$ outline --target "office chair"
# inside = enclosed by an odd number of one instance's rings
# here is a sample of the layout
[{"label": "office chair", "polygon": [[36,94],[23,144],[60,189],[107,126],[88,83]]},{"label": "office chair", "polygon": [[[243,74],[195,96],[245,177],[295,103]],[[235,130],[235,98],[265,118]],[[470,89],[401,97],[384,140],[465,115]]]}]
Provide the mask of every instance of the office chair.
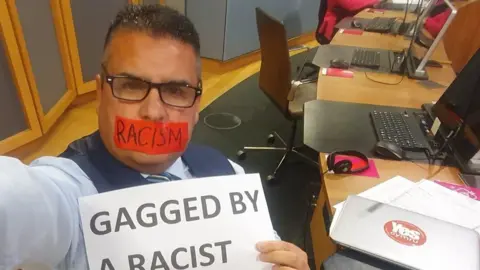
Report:
[{"label": "office chair", "polygon": [[[316,166],[319,164],[297,151],[298,147],[294,147],[295,135],[297,127],[297,120],[303,119],[303,106],[305,102],[316,99],[316,95],[317,91],[315,82],[318,78],[319,69],[311,63],[307,66],[305,57],[304,63],[298,72],[295,80],[291,81],[291,69],[289,52],[286,31],[282,23],[271,17],[259,8],[256,8],[256,15],[257,25],[260,43],[261,57],[261,65],[259,77],[259,87],[292,124],[290,136],[286,142],[278,133],[274,132],[268,136],[268,143],[272,145],[277,138],[283,145],[283,147],[257,147],[245,146],[242,150],[238,151],[237,156],[240,160],[246,158],[246,152],[263,150],[272,151],[283,151],[284,155],[278,164],[274,172],[266,180],[271,181],[275,179],[276,174],[290,154],[295,154],[303,158]],[[315,67],[311,74],[315,74],[314,78],[302,76],[305,67]]]},{"label": "office chair", "polygon": [[320,0],[319,10],[318,15],[318,24],[316,30],[316,39],[319,44],[329,44],[330,42],[330,40],[323,35],[322,30],[322,26],[324,23],[325,16],[327,11],[327,0]]}]

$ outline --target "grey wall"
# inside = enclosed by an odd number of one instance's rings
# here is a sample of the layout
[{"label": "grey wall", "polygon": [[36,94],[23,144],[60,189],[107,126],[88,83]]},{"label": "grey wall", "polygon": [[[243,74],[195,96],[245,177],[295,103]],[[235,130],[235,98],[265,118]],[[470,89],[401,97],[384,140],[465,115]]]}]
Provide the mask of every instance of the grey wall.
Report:
[{"label": "grey wall", "polygon": [[318,22],[318,13],[320,0],[200,0],[187,0],[186,7],[186,14],[195,24],[200,34],[202,48],[201,53],[203,57],[211,58],[225,61],[259,49],[258,35],[256,25],[255,8],[259,7],[263,9],[272,16],[283,22],[286,28],[288,37],[291,38],[309,32],[314,31]]},{"label": "grey wall", "polygon": [[143,0],[143,4],[158,4],[161,2],[158,0]]},{"label": "grey wall", "polygon": [[8,57],[6,54],[2,35],[0,33],[0,89],[1,93],[0,104],[1,111],[0,116],[0,140],[5,139],[28,128],[23,110],[13,79],[13,75],[10,70],[9,66]]},{"label": "grey wall", "polygon": [[201,49],[201,56],[214,59],[222,59],[224,50],[225,25],[227,2],[226,0],[190,0],[187,2],[186,11],[187,16],[194,22],[196,28],[200,35]]},{"label": "grey wall", "polygon": [[288,38],[295,37],[307,32],[314,31],[317,25],[320,0],[228,0],[227,11],[227,22],[225,32],[226,34],[223,60],[227,60],[252,51],[259,49],[259,45],[257,29],[256,25],[255,8],[259,7],[272,16],[283,22],[287,31]]},{"label": "grey wall", "polygon": [[[170,7],[174,8],[184,14],[185,13],[186,5],[185,0],[165,0],[165,4]],[[197,2],[203,2],[203,0],[197,0]]]},{"label": "grey wall", "polygon": [[113,20],[115,15],[124,5],[128,4],[128,0],[97,0],[71,0],[71,6],[77,41],[77,45],[81,63],[84,82],[90,81],[94,79],[96,74],[100,71],[100,66],[103,49],[104,39],[111,21]]},{"label": "grey wall", "polygon": [[58,43],[53,19],[50,7],[50,0],[37,0],[33,9],[31,0],[15,0],[16,4],[32,68],[41,103],[44,113],[47,113],[59,100],[65,93],[67,88],[63,66]]}]

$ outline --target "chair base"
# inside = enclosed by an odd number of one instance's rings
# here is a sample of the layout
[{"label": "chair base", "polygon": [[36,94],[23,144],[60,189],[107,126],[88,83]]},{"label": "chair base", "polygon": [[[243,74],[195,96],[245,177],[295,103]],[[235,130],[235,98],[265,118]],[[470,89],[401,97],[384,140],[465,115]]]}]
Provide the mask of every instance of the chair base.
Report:
[{"label": "chair base", "polygon": [[241,150],[237,151],[237,158],[240,160],[245,160],[247,151],[281,151],[285,153],[277,165],[276,168],[272,174],[268,175],[267,180],[268,182],[272,182],[276,179],[276,175],[287,159],[292,154],[302,158],[310,164],[318,168],[319,164],[302,153],[297,150],[301,147],[295,147],[289,146],[281,136],[277,132],[273,132],[273,133],[269,135],[267,141],[269,144],[273,144],[276,138],[282,143],[283,147],[262,147],[246,146]]}]

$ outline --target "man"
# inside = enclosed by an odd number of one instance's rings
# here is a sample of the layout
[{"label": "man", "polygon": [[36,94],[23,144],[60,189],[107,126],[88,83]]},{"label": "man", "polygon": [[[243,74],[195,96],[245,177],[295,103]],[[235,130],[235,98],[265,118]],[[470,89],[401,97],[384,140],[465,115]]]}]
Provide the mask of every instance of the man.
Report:
[{"label": "man", "polygon": [[[212,149],[190,146],[185,150],[171,145],[171,149],[165,146],[168,138],[186,145],[198,120],[200,97],[202,92],[200,76],[199,37],[192,23],[185,17],[172,9],[161,6],[130,6],[118,13],[106,36],[101,74],[96,77],[97,88],[99,131],[71,144],[61,157],[42,157],[28,166],[13,158],[0,157],[0,269],[76,269],[88,269],[77,198],[101,192],[156,182],[179,180],[187,178],[242,173],[242,169]],[[307,258],[304,252],[294,245],[280,241],[258,243],[259,260],[275,264],[274,269],[308,269]],[[154,134],[148,138],[165,140],[161,143],[150,142],[148,150],[145,146],[148,142],[143,132],[152,131],[156,123],[164,123],[172,131],[159,137]]]}]

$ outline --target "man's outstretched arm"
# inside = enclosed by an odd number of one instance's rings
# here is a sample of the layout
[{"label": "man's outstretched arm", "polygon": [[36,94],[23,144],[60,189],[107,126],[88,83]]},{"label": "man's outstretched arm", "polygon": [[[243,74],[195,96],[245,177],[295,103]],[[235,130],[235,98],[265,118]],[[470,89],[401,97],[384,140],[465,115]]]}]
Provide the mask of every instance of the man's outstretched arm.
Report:
[{"label": "man's outstretched arm", "polygon": [[[33,162],[30,166],[24,165],[17,159],[6,157],[0,157],[0,269],[12,269],[19,265],[36,265],[54,268],[59,266],[65,268],[72,263],[85,264],[84,249],[81,231],[81,226],[78,208],[77,198],[83,196],[96,193],[96,190],[88,178],[74,162],[66,159],[51,157],[45,157]],[[79,256],[84,258],[81,262],[76,261]]]}]

